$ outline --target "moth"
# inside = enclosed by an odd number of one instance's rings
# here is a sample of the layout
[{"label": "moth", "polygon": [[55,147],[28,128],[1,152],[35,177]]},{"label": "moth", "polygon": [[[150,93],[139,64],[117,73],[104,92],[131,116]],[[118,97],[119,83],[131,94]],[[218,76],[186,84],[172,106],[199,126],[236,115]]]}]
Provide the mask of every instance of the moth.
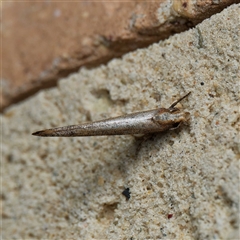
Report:
[{"label": "moth", "polygon": [[188,119],[189,113],[175,107],[178,103],[188,96],[191,92],[187,93],[187,94],[176,101],[168,108],[159,108],[151,110],[138,112],[117,117],[110,118],[94,122],[84,123],[77,125],[66,126],[43,130],[32,133],[32,135],[44,137],[69,137],[92,136],[115,135],[140,135],[145,134],[162,132],[167,130],[171,130],[179,127],[181,123],[186,122]]}]

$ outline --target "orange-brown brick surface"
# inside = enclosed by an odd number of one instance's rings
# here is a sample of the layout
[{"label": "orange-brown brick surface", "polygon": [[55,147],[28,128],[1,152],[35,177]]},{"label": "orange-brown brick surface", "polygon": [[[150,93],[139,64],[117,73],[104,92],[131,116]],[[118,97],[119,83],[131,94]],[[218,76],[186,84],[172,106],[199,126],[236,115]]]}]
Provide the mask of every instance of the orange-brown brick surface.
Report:
[{"label": "orange-brown brick surface", "polygon": [[168,1],[160,0],[161,1],[148,3],[136,1],[124,2],[47,2],[2,2],[2,29],[1,33],[2,45],[2,87],[1,106],[2,110],[13,103],[18,102],[35,93],[40,89],[55,86],[58,79],[78,70],[82,66],[92,67],[106,62],[114,57],[118,57],[132,50],[149,45],[173,34],[185,30],[201,21],[212,14],[218,12],[226,6],[239,1],[233,0],[224,0],[217,4],[210,0],[198,1],[193,5],[191,1],[183,0]]}]

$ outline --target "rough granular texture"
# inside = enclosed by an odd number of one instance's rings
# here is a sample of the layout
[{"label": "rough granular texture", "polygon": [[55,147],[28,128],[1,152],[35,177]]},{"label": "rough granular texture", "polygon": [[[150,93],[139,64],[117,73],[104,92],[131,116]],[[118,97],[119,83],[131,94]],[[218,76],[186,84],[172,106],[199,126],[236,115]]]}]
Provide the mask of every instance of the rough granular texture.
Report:
[{"label": "rough granular texture", "polygon": [[[3,156],[2,171],[3,189],[2,194],[3,210],[2,239],[148,239],[239,239],[239,233],[239,109],[240,51],[239,47],[240,5],[232,5],[231,7],[205,21],[189,31],[172,37],[167,40],[128,54],[121,59],[112,61],[107,65],[91,70],[82,69],[80,72],[60,81],[58,87],[38,94],[30,99],[9,109],[3,116],[2,143]],[[154,135],[143,141],[130,136],[66,138],[40,138],[31,136],[31,132],[52,127],[75,124],[163,106],[168,108],[174,100],[190,91],[191,95],[181,103],[183,108],[190,112],[191,116],[188,124],[176,130]],[[129,200],[121,193],[129,187],[130,196]]]}]

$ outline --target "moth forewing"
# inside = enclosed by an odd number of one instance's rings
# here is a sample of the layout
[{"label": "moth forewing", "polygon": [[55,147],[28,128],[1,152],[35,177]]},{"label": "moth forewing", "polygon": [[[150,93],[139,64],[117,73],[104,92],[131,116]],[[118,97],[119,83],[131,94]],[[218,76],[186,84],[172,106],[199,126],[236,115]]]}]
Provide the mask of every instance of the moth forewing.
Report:
[{"label": "moth forewing", "polygon": [[153,118],[153,121],[157,122],[159,125],[164,126],[165,126],[166,130],[171,129],[175,129],[180,126],[181,122],[185,122],[186,120],[186,113],[181,110],[177,108],[173,108],[175,109],[164,109],[165,111],[155,115]]},{"label": "moth forewing", "polygon": [[168,108],[161,108],[145,111],[129,114],[113,118],[106,119],[94,122],[86,123],[75,125],[63,127],[54,128],[40,131],[33,133],[33,135],[45,137],[66,137],[89,136],[118,135],[123,135],[144,134],[164,131],[178,127],[181,123],[186,121],[186,113],[179,109],[175,107],[177,103],[189,95],[189,93],[175,102]]}]

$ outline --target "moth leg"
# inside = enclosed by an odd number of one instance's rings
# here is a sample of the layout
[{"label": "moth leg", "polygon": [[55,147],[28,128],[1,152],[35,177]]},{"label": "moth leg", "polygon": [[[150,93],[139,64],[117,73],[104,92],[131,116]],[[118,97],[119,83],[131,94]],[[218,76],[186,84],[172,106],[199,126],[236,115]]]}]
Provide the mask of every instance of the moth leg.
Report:
[{"label": "moth leg", "polygon": [[183,122],[178,122],[174,124],[169,130],[174,130],[178,128],[179,128],[182,123]]}]

